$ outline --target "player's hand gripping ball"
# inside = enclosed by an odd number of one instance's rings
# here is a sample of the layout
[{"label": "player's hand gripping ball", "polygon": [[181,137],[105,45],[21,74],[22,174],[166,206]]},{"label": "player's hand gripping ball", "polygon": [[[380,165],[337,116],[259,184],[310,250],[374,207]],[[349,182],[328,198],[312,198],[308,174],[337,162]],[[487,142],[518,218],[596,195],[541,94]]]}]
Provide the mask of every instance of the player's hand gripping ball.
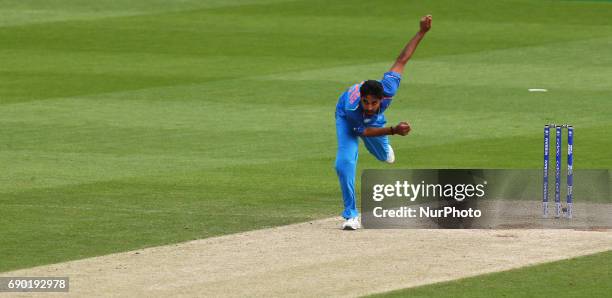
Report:
[{"label": "player's hand gripping ball", "polygon": [[399,124],[394,127],[394,131],[398,134],[404,136],[405,136],[411,131],[411,127],[409,123],[405,122],[400,122]]}]

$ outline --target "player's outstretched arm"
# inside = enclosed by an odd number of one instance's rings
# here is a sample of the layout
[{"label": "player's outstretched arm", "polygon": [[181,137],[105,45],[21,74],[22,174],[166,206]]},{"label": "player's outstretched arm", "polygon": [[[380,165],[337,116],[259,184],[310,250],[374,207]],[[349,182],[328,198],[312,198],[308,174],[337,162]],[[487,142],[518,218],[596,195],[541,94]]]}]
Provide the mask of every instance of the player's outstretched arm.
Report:
[{"label": "player's outstretched arm", "polygon": [[386,135],[392,135],[396,134],[404,136],[410,132],[411,128],[409,123],[405,122],[400,122],[398,125],[389,127],[383,127],[379,128],[373,127],[369,127],[364,130],[363,135],[365,137],[370,137]]},{"label": "player's outstretched arm", "polygon": [[418,33],[412,38],[404,48],[389,71],[392,71],[401,74],[403,73],[405,65],[411,57],[416,49],[418,45],[427,32],[430,30],[432,22],[432,15],[428,15],[421,18],[420,23],[420,29]]}]

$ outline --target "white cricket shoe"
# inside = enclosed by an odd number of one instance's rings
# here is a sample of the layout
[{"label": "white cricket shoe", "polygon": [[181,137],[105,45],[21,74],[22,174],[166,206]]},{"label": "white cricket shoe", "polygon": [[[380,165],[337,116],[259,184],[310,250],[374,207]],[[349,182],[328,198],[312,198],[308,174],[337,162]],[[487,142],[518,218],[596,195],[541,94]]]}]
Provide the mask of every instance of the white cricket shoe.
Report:
[{"label": "white cricket shoe", "polygon": [[393,148],[389,145],[388,146],[388,151],[387,158],[385,162],[391,164],[395,162],[395,156]]},{"label": "white cricket shoe", "polygon": [[342,227],[343,230],[356,230],[360,228],[361,227],[360,222],[358,217],[355,217],[348,219],[343,222]]}]

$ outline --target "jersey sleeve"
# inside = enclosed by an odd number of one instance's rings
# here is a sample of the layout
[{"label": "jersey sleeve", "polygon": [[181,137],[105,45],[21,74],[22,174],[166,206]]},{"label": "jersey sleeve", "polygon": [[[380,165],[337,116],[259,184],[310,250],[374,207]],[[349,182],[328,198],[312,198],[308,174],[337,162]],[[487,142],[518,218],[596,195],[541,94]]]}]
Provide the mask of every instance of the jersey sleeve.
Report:
[{"label": "jersey sleeve", "polygon": [[380,110],[382,112],[384,112],[390,105],[392,101],[391,98],[385,98],[381,101]]},{"label": "jersey sleeve", "polygon": [[393,72],[385,72],[381,81],[381,82],[383,86],[383,92],[386,97],[392,97],[396,94],[397,90],[399,87],[401,79],[401,75],[399,73]]}]

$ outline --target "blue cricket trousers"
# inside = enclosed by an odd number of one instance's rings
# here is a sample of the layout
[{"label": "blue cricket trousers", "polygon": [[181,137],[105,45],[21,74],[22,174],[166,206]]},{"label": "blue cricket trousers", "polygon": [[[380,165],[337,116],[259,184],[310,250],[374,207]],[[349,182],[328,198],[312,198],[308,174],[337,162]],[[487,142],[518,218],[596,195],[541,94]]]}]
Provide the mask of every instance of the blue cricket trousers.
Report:
[{"label": "blue cricket trousers", "polygon": [[[355,184],[356,166],[358,158],[358,143],[359,136],[356,135],[347,121],[344,117],[336,115],[336,129],[338,146],[335,163],[335,169],[338,176],[344,204],[344,209],[341,215],[346,219],[360,216],[356,207],[355,188]],[[391,163],[394,161],[394,154],[392,149],[389,144],[389,138],[386,136],[368,137],[361,137],[367,150],[379,160]],[[380,126],[380,128],[385,123],[379,123]]]}]

